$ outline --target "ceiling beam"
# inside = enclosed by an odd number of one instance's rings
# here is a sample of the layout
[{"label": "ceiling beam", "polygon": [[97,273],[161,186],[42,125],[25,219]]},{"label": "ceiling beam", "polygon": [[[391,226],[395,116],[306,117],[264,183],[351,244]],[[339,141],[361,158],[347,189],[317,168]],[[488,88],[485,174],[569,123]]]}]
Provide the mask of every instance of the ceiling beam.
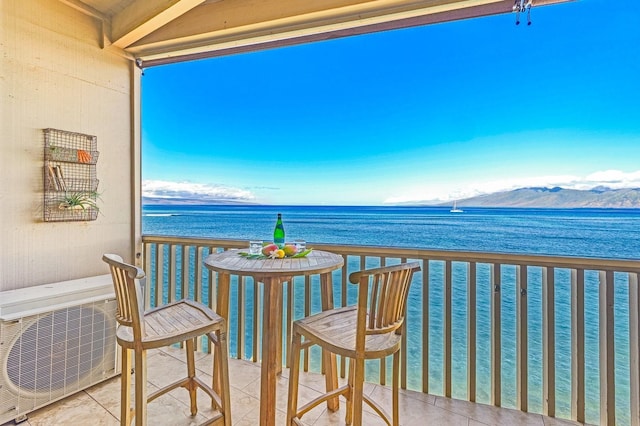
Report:
[{"label": "ceiling beam", "polygon": [[173,21],[154,33],[129,46],[129,51],[139,56],[143,56],[211,47],[225,48],[232,44],[260,43],[270,39],[284,39],[389,21],[456,10],[466,8],[504,2],[504,0],[312,0],[305,1],[295,0],[235,0],[205,4]]},{"label": "ceiling beam", "polygon": [[[176,20],[162,29],[131,46],[128,51],[143,60],[144,66],[150,66],[258,50],[381,31],[512,12],[514,0],[490,0],[472,1],[464,0],[434,1],[378,0],[374,2],[363,0],[341,8],[294,14],[292,9],[279,9],[279,17],[264,21],[255,15],[245,16],[232,13],[211,15],[210,4],[206,4]],[[238,7],[248,13],[241,5],[255,4],[257,0],[235,0],[226,5]],[[534,6],[566,2],[571,0],[534,0]],[[327,7],[346,2],[339,0],[324,0],[323,5]],[[191,15],[208,16],[208,26],[204,26],[204,21],[198,21]],[[308,7],[313,1],[295,3],[297,8]],[[186,28],[210,31],[201,34],[196,31],[186,32]],[[266,10],[263,18],[274,12]],[[224,19],[224,26],[218,23],[218,19]],[[262,5],[273,0],[261,0]],[[286,4],[286,0],[277,0]]]},{"label": "ceiling beam", "polygon": [[111,22],[111,34],[112,44],[121,48],[125,48],[171,22],[177,18],[203,3],[206,0],[146,0],[132,2],[129,6],[112,17]]}]

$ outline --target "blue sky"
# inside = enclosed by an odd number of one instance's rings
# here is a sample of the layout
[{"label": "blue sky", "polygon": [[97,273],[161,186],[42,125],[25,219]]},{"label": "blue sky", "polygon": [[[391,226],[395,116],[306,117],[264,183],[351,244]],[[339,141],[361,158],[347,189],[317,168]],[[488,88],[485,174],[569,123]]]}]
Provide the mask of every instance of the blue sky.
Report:
[{"label": "blue sky", "polygon": [[254,202],[263,204],[374,205],[450,200],[526,186],[557,186],[584,189],[603,184],[612,187],[640,187],[640,1],[584,0],[532,9],[532,26],[515,25],[515,13],[366,35],[316,43],[145,69],[142,84],[143,194],[151,196]]}]

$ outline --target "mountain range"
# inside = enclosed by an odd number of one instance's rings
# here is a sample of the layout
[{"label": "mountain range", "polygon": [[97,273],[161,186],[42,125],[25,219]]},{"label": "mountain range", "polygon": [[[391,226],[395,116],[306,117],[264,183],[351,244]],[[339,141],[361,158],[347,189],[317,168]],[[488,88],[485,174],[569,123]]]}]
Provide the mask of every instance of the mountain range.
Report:
[{"label": "mountain range", "polygon": [[601,186],[586,190],[579,190],[556,187],[551,188],[543,187],[535,187],[521,188],[509,191],[494,193],[463,199],[457,201],[457,207],[530,207],[553,208],[640,208],[640,188],[630,188],[616,189]]},{"label": "mountain range", "polygon": [[[532,208],[640,208],[640,188],[632,188],[616,189],[601,186],[586,190],[579,190],[556,187],[551,188],[543,187],[535,187],[521,188],[509,191],[486,194],[469,198],[456,200],[458,207],[509,207]],[[217,204],[237,204],[241,205],[254,204],[245,201],[226,198],[220,199],[209,197],[177,197],[173,198],[159,197],[146,197],[142,199],[144,205],[194,205]],[[430,202],[420,202],[416,203],[403,203],[403,205],[430,205],[450,206],[451,202],[444,203]]]}]

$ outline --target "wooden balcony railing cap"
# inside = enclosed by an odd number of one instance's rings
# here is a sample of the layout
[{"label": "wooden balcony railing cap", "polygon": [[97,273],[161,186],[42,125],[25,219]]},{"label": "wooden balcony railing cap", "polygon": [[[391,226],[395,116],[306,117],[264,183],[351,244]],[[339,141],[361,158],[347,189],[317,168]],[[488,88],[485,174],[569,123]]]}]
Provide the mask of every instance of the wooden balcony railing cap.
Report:
[{"label": "wooden balcony railing cap", "polygon": [[[492,263],[510,265],[524,265],[546,267],[640,273],[640,259],[616,259],[581,257],[538,255],[486,252],[423,249],[392,247],[352,245],[341,245],[307,242],[307,246],[320,250],[326,250],[341,255],[384,256],[388,257],[392,255],[400,258],[437,260],[458,262]],[[247,247],[247,241],[242,240],[171,236],[143,235],[143,243],[192,245],[210,247],[243,248]]]}]

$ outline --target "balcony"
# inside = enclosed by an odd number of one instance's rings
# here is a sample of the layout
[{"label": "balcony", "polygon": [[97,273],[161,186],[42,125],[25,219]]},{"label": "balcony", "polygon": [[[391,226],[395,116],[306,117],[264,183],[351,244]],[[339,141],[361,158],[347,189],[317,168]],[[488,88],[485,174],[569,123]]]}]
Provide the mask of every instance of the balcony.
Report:
[{"label": "balcony", "polygon": [[[402,353],[401,388],[431,397],[442,396],[451,406],[459,406],[463,400],[586,423],[615,424],[640,424],[639,320],[638,261],[487,253],[312,244],[314,248],[335,252],[346,258],[344,267],[333,274],[335,304],[340,306],[355,303],[355,291],[347,282],[348,274],[354,270],[416,259],[422,263],[422,272],[415,277],[409,298],[406,338]],[[214,307],[217,276],[203,267],[203,260],[209,252],[245,247],[246,241],[144,236],[144,266],[150,278],[146,304],[152,306],[187,295]],[[231,357],[259,362],[261,296],[259,285],[247,277],[232,277],[231,286],[229,331]],[[292,320],[320,311],[318,277],[296,277],[284,290],[284,354],[288,355],[287,342]],[[384,386],[390,378],[390,364],[382,360],[367,365],[369,382]],[[321,372],[320,354],[312,350],[303,357],[304,371]],[[345,360],[338,365],[340,377],[345,377]]]},{"label": "balcony", "polygon": [[[640,424],[639,305],[638,277],[640,261],[562,257],[318,244],[308,244],[315,249],[331,251],[345,257],[344,267],[332,274],[336,307],[355,303],[355,290],[346,279],[355,270],[414,259],[422,263],[422,272],[416,275],[410,292],[405,339],[401,356],[401,418],[402,424],[433,423],[470,425],[497,424]],[[145,305],[151,307],[187,296],[215,308],[217,275],[204,268],[203,260],[210,252],[246,247],[247,241],[178,237],[144,236],[144,268],[148,275]],[[260,286],[249,277],[231,276],[229,332],[231,362],[232,412],[235,424],[259,424],[259,372],[262,300]],[[113,379],[29,415],[32,425],[101,417],[106,424],[116,424],[119,404],[119,380]],[[284,287],[283,320],[283,358],[288,360],[288,344],[292,320],[320,311],[319,276],[296,277]],[[168,348],[151,355],[150,386],[163,385],[157,381],[172,380],[170,371],[184,371],[175,348]],[[367,391],[389,405],[390,359],[367,363]],[[167,424],[168,415],[180,417],[170,424],[189,424],[186,395],[179,392],[166,397],[165,403],[150,407],[150,418],[158,416],[158,424]],[[322,387],[320,353],[312,348],[303,354],[302,398],[312,398]],[[343,414],[326,412],[323,405],[303,418],[309,424],[343,424]],[[288,371],[286,367],[278,384],[277,424],[284,424]],[[206,373],[211,372],[206,340],[199,340],[199,368]],[[339,380],[346,378],[346,360],[338,359]],[[367,424],[378,424],[372,414]],[[206,417],[206,406],[200,412]]]}]

